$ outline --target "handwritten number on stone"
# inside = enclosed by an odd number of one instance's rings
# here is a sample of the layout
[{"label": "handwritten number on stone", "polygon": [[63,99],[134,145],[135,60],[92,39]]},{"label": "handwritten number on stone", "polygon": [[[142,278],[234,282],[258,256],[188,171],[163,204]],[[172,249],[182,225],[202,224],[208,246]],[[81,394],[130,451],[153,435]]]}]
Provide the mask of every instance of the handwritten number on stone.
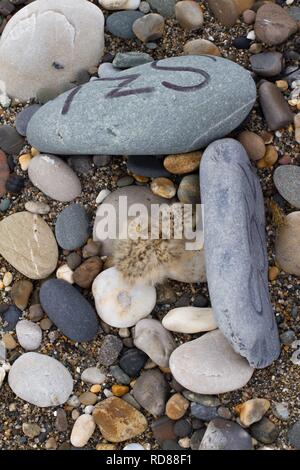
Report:
[{"label": "handwritten number on stone", "polygon": [[192,67],[178,67],[162,66],[158,65],[157,61],[151,63],[151,67],[157,70],[173,71],[188,72],[199,74],[204,77],[204,81],[196,85],[188,86],[180,86],[169,82],[163,81],[161,84],[166,88],[182,92],[192,92],[200,89],[208,85],[210,81],[210,75],[204,70]]},{"label": "handwritten number on stone", "polygon": [[122,89],[140,77],[140,74],[133,74],[129,75],[120,77],[110,77],[99,79],[99,81],[121,81],[118,86],[109,92],[105,97],[108,98],[120,97],[125,96],[134,95],[153,92],[156,89],[153,87],[148,87],[124,90]]}]

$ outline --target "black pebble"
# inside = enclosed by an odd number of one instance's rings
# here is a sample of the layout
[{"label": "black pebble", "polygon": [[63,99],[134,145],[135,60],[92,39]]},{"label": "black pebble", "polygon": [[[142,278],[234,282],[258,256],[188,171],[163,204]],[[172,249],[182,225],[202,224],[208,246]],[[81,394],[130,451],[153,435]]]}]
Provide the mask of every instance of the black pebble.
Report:
[{"label": "black pebble", "polygon": [[131,377],[136,377],[142,369],[148,358],[148,356],[143,352],[135,348],[133,348],[126,351],[122,356],[119,361],[119,365],[125,373]]},{"label": "black pebble", "polygon": [[174,428],[173,428],[176,435],[176,436],[181,437],[185,437],[189,435],[192,431],[192,427],[190,423],[187,419],[180,419],[175,423]]},{"label": "black pebble", "polygon": [[204,296],[200,294],[196,296],[194,302],[193,301],[193,306],[198,307],[205,308],[203,307],[208,307],[209,303],[208,299]]},{"label": "black pebble", "polygon": [[250,45],[252,41],[249,39],[245,37],[238,37],[233,40],[232,45],[238,49],[249,49]]},{"label": "black pebble", "polygon": [[6,183],[6,190],[11,193],[16,194],[20,193],[24,187],[25,183],[25,179],[21,176],[14,174],[12,174],[8,179]]}]

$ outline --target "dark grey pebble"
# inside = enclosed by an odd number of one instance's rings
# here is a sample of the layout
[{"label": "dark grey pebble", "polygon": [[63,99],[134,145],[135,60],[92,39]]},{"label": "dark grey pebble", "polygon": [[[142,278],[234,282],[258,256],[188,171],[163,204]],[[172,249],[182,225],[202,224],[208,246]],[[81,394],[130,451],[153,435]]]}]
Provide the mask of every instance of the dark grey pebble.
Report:
[{"label": "dark grey pebble", "polygon": [[22,136],[26,136],[27,126],[31,118],[34,114],[41,106],[38,104],[34,104],[25,108],[19,113],[17,114],[15,122],[17,132]]},{"label": "dark grey pebble", "polygon": [[104,340],[100,348],[99,353],[98,359],[100,363],[101,364],[105,366],[109,366],[114,363],[117,359],[123,347],[123,345],[122,340],[118,337],[114,335],[108,335],[106,336],[105,336]]},{"label": "dark grey pebble", "polygon": [[78,266],[79,267],[82,261],[82,260],[81,256],[77,253],[75,252],[71,252],[66,258],[67,265],[68,265],[71,270],[75,270]]},{"label": "dark grey pebble", "polygon": [[126,385],[130,384],[131,380],[131,378],[117,365],[115,365],[110,367],[110,373],[117,382],[118,383]]},{"label": "dark grey pebble", "polygon": [[11,174],[8,179],[6,183],[6,190],[9,192],[13,194],[19,194],[22,190],[24,187],[25,183],[25,179],[21,176],[15,174]]},{"label": "dark grey pebble", "polygon": [[177,421],[176,421],[174,425],[174,431],[177,437],[185,437],[189,435],[192,431],[192,426],[190,422],[186,419],[181,419]]},{"label": "dark grey pebble", "polygon": [[89,219],[85,210],[80,204],[72,204],[65,209],[58,215],[55,227],[55,233],[56,239],[60,247],[66,250],[74,250],[83,246],[86,242],[89,236]]},{"label": "dark grey pebble", "polygon": [[168,176],[171,174],[163,167],[163,158],[160,156],[153,156],[135,155],[133,156],[129,156],[127,162],[127,167],[129,171],[139,176],[154,177]]},{"label": "dark grey pebble", "polygon": [[167,382],[163,374],[157,369],[149,370],[142,373],[135,383],[133,387],[133,395],[137,402],[145,409],[151,414],[155,416],[160,416],[164,414],[166,401],[169,394],[169,387]]},{"label": "dark grey pebble", "polygon": [[22,311],[17,308],[16,306],[12,305],[2,313],[0,311],[0,314],[2,318],[3,323],[7,323],[7,325],[2,329],[5,331],[11,331],[15,329],[17,323],[21,317],[22,315]]},{"label": "dark grey pebble", "polygon": [[192,402],[194,403],[191,403],[191,413],[190,411],[191,416],[192,416],[204,421],[210,421],[213,419],[218,417],[217,407],[211,406],[207,406],[197,403]]},{"label": "dark grey pebble", "polygon": [[250,45],[252,41],[249,39],[245,37],[238,37],[233,40],[232,45],[238,49],[249,49]]},{"label": "dark grey pebble", "polygon": [[119,364],[122,370],[131,377],[136,377],[139,373],[147,361],[148,357],[145,353],[135,348],[133,348],[126,351],[121,357],[119,361]]},{"label": "dark grey pebble", "polygon": [[43,309],[48,316],[62,333],[70,339],[77,342],[82,342],[91,341],[96,335],[99,330],[99,325],[96,313],[87,300],[72,285],[65,281],[57,279],[51,279],[43,283],[40,292],[40,301]]},{"label": "dark grey pebble", "polygon": [[0,148],[5,152],[9,154],[13,154],[18,155],[19,153],[22,149],[25,143],[23,137],[19,135],[15,128],[9,125],[4,125],[0,127]]},{"label": "dark grey pebble", "polygon": [[135,36],[132,30],[133,23],[139,18],[145,15],[142,12],[125,10],[126,11],[120,11],[112,14],[108,16],[106,23],[106,29],[114,36],[124,39],[131,39],[135,37]]},{"label": "dark grey pebble", "polygon": [[68,158],[68,163],[75,172],[81,174],[87,174],[92,168],[92,158],[93,157],[84,155],[80,156],[76,156],[76,155]]},{"label": "dark grey pebble", "polygon": [[294,423],[292,427],[289,429],[288,434],[288,438],[290,443],[295,449],[300,450],[300,420],[298,420],[298,421]]},{"label": "dark grey pebble", "polygon": [[259,422],[253,424],[250,428],[250,432],[253,437],[258,441],[265,444],[272,444],[277,438],[279,434],[279,430],[274,423],[264,416]]}]

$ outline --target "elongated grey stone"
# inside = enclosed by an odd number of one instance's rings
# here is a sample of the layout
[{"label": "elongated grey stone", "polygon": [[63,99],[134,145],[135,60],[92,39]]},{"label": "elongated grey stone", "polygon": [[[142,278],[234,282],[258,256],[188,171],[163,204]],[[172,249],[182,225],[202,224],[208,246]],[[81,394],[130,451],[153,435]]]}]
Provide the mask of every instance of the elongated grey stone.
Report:
[{"label": "elongated grey stone", "polygon": [[208,284],[213,311],[219,327],[237,352],[248,359],[251,366],[258,368],[266,367],[278,357],[280,349],[277,327],[269,297],[267,272],[268,264],[265,236],[265,227],[264,204],[261,188],[245,150],[240,143],[232,139],[221,139],[208,146],[201,161],[200,174],[201,199],[204,206],[204,242]]},{"label": "elongated grey stone", "polygon": [[182,56],[157,61],[120,72],[117,76],[100,78],[71,90],[43,106],[31,119],[28,126],[27,135],[30,144],[44,152],[61,154],[155,155],[183,153],[201,148],[232,131],[246,118],[256,100],[256,87],[248,71],[231,61],[222,58],[210,56]]}]

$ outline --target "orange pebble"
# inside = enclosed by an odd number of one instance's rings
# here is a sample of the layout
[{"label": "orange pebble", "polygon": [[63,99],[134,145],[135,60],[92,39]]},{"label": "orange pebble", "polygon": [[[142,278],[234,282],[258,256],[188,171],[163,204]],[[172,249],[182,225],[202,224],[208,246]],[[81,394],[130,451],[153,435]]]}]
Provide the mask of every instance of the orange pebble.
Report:
[{"label": "orange pebble", "polygon": [[124,395],[129,392],[129,388],[130,387],[123,385],[116,384],[112,386],[112,392],[115,396],[120,397]]}]

